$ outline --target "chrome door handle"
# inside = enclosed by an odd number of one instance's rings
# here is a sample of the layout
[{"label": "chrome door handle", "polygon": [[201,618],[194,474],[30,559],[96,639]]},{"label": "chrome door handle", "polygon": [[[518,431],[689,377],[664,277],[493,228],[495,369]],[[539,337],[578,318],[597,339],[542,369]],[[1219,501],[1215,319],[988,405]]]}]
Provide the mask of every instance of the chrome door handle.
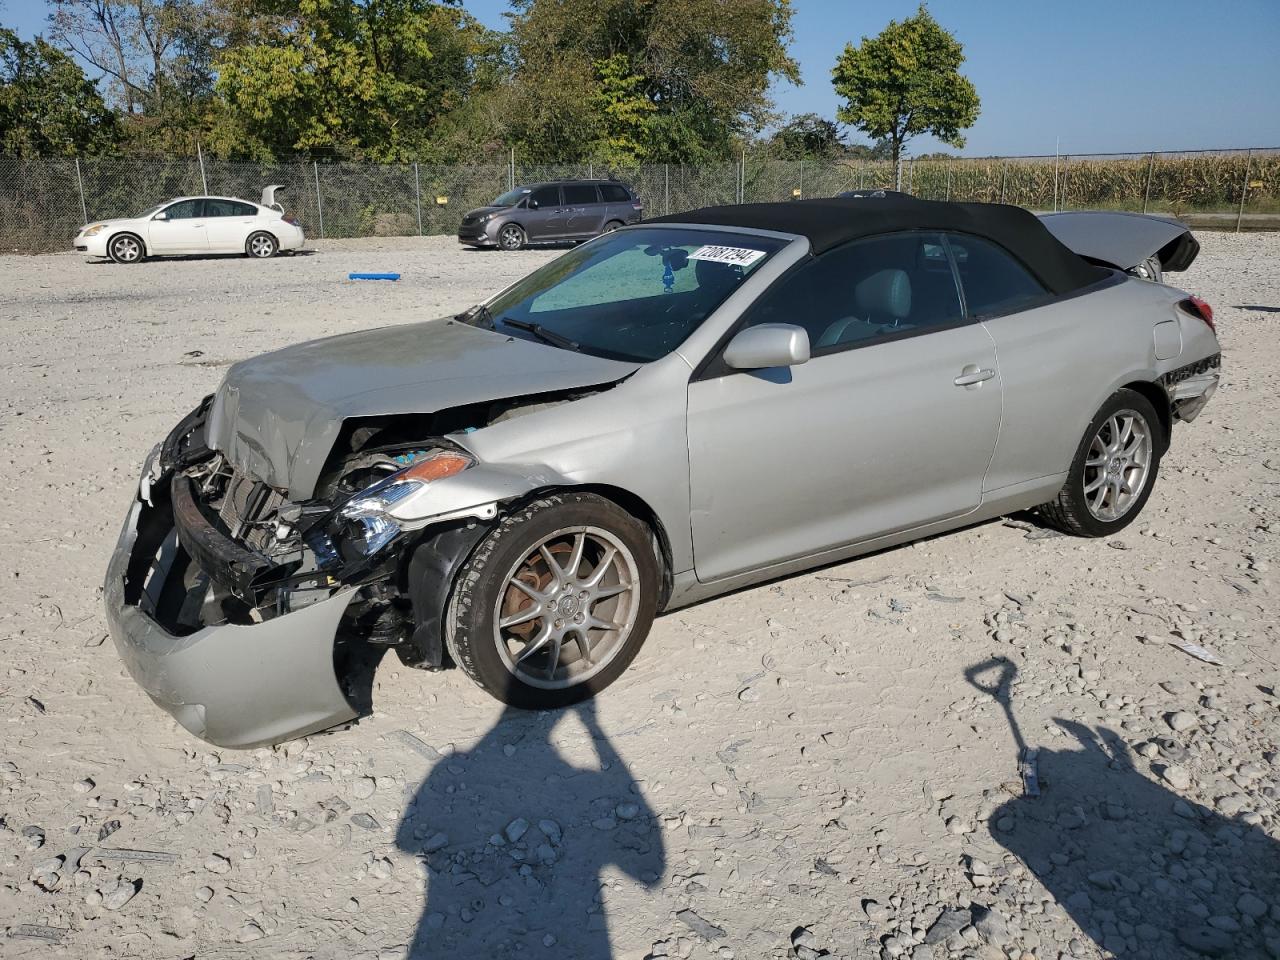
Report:
[{"label": "chrome door handle", "polygon": [[994,377],[996,372],[992,369],[980,369],[972,365],[967,365],[961,375],[955,378],[954,384],[958,386],[973,386],[978,385]]}]

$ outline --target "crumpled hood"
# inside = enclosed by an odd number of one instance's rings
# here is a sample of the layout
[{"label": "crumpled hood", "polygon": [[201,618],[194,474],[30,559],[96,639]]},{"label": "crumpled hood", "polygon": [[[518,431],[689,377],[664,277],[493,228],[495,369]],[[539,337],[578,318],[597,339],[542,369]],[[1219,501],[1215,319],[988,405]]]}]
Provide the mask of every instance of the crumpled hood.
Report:
[{"label": "crumpled hood", "polygon": [[432,413],[453,407],[602,384],[623,378],[640,365],[588,356],[443,319],[353,333],[302,343],[237,363],[230,368],[216,394],[208,423],[208,445],[223,452],[238,470],[287,491],[292,500],[310,497],[344,421],[349,418]]}]

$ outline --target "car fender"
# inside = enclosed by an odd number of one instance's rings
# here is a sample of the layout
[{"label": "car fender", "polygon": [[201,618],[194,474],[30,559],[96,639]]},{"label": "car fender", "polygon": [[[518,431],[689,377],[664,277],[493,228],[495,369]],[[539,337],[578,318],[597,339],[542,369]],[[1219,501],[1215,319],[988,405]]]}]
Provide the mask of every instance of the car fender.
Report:
[{"label": "car fender", "polygon": [[144,227],[131,224],[123,224],[112,229],[104,241],[104,249],[109,250],[112,241],[121,234],[128,234],[138,238],[143,245],[145,256],[151,256],[152,252],[148,232]]},{"label": "car fender", "polygon": [[269,225],[253,225],[245,232],[240,245],[247,255],[248,249],[248,241],[255,233],[266,233],[273,237],[276,243],[277,251],[282,250],[284,242],[281,233],[273,228]]},{"label": "car fender", "polygon": [[396,503],[388,513],[406,529],[412,530],[451,520],[465,518],[492,519],[504,503],[521,498],[541,489],[574,485],[573,481],[547,466],[538,464],[503,464],[479,463],[455,475],[426,485]]},{"label": "car fender", "polygon": [[[1115,392],[1132,384],[1140,383],[1158,386],[1159,372],[1151,367],[1135,367],[1122,374],[1115,377],[1107,388],[1099,392],[1093,399],[1092,408],[1094,412],[1090,419]],[[1087,422],[1079,426],[1082,431],[1088,426]]]}]

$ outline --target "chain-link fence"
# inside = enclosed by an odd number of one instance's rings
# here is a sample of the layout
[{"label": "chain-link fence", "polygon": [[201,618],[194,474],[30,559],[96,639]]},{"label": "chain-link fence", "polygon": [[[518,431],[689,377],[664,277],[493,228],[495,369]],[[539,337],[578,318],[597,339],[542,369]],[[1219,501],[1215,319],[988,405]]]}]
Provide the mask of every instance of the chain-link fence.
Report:
[{"label": "chain-link fence", "polygon": [[650,217],[712,205],[829,196],[850,189],[900,188],[922,198],[1013,203],[1035,210],[1112,209],[1176,215],[1200,226],[1280,228],[1280,147],[1248,150],[1108,155],[905,160],[901,165],[853,160],[783,161],[747,152],[732,162],[693,165],[667,163],[613,168],[590,163],[531,165],[517,161],[464,165],[283,162],[263,164],[188,158],[91,157],[22,159],[0,155],[0,250],[31,253],[65,249],[82,223],[136,215],[175,196],[209,194],[258,199],[263,185],[283,184],[278,198],[313,238],[451,234],[466,210],[486,203],[513,185],[560,178],[613,177],[633,185]]}]

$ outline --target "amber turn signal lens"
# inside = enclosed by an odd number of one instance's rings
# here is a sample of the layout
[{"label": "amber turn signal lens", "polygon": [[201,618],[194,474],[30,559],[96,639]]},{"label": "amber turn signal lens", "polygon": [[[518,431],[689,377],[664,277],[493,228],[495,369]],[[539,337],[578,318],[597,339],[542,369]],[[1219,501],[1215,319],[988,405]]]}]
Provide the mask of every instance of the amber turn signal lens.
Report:
[{"label": "amber turn signal lens", "polygon": [[445,453],[417,462],[405,470],[401,476],[405,479],[410,479],[428,482],[446,478],[455,475],[470,466],[472,462],[469,458],[456,454]]}]

